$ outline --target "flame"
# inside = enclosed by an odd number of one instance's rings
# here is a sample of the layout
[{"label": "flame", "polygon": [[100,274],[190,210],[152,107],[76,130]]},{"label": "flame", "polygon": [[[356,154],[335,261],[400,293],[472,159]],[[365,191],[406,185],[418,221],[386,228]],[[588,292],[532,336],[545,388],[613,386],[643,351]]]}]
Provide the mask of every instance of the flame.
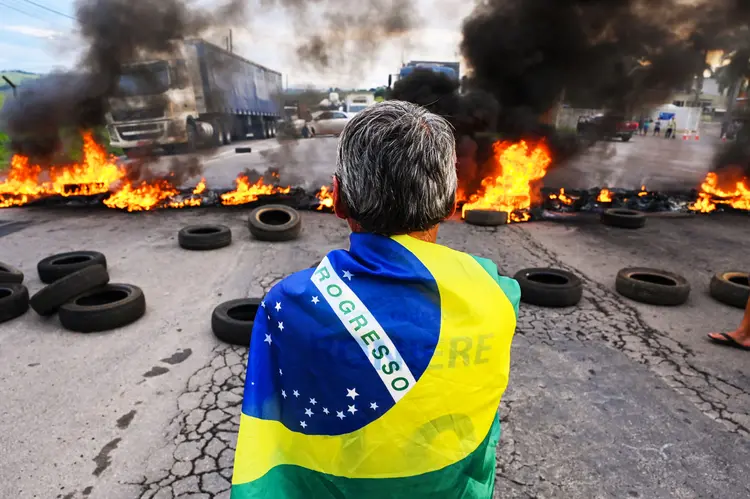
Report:
[{"label": "flame", "polygon": [[701,186],[701,192],[699,192],[697,201],[689,207],[691,210],[703,213],[709,213],[717,210],[717,204],[721,204],[728,205],[735,209],[750,210],[750,179],[743,177],[730,184],[729,190],[725,190],[719,186],[720,179],[718,174],[714,172],[709,172]]},{"label": "flame", "polygon": [[84,132],[82,136],[83,140],[83,159],[81,163],[51,167],[45,174],[46,178],[42,178],[42,166],[29,164],[29,157],[16,155],[12,156],[9,173],[4,181],[0,182],[0,208],[23,205],[45,196],[56,195],[67,197],[74,196],[102,194],[108,192],[111,184],[116,183],[125,177],[126,173],[125,169],[117,164],[114,156],[108,155],[104,149],[96,143],[91,132]]},{"label": "flame", "polygon": [[[234,191],[231,191],[221,195],[222,204],[227,205],[237,205],[249,203],[257,200],[259,196],[275,194],[279,193],[282,194],[290,193],[291,189],[290,185],[284,188],[273,185],[265,184],[262,177],[255,183],[251,184],[249,179],[246,174],[242,174],[236,178],[235,183],[236,187]],[[277,178],[277,175],[271,175]]]},{"label": "flame", "polygon": [[602,188],[597,198],[597,202],[603,203],[607,203],[612,202],[612,193],[606,188]]},{"label": "flame", "polygon": [[558,194],[550,194],[549,199],[557,200],[564,204],[569,206],[573,204],[574,200],[565,194],[565,189],[561,188]]},{"label": "flame", "polygon": [[169,181],[162,179],[151,182],[143,181],[137,187],[130,183],[126,183],[117,191],[103,201],[107,207],[127,210],[128,212],[139,211],[148,211],[157,207],[169,198],[179,194],[179,190],[174,187]]},{"label": "flame", "polygon": [[648,192],[646,188],[645,185],[642,185],[639,193],[638,194],[639,197],[647,196]]},{"label": "flame", "polygon": [[197,184],[193,191],[193,195],[199,195],[203,193],[206,189],[206,187],[207,187],[205,178],[201,178],[200,182]]},{"label": "flame", "polygon": [[333,199],[332,190],[327,186],[322,186],[318,193],[314,196],[320,201],[318,208],[316,209],[320,211],[326,208],[331,209],[333,208]]},{"label": "flame", "polygon": [[545,143],[530,144],[525,141],[515,143],[505,142],[497,142],[493,144],[494,158],[499,171],[495,177],[490,176],[482,180],[482,192],[470,196],[469,200],[463,207],[463,213],[472,209],[494,210],[508,213],[508,222],[522,222],[530,219],[530,214],[526,212],[519,213],[519,211],[527,209],[531,206],[532,198],[532,183],[544,177],[551,162],[551,155]]}]

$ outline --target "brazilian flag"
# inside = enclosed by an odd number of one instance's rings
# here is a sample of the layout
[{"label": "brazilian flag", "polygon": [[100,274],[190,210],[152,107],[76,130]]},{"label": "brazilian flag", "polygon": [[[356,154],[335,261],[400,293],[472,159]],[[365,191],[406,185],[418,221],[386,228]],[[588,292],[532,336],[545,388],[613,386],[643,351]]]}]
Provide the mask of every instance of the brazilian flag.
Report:
[{"label": "brazilian flag", "polygon": [[316,499],[320,498],[385,499],[450,499],[491,498],[494,485],[495,449],[501,436],[497,408],[508,381],[511,343],[515,329],[520,290],[515,280],[499,276],[493,262],[407,236],[388,237],[369,234],[352,234],[349,251],[333,250],[316,268],[298,272],[279,283],[267,294],[256,316],[251,343],[231,494],[232,499]]}]

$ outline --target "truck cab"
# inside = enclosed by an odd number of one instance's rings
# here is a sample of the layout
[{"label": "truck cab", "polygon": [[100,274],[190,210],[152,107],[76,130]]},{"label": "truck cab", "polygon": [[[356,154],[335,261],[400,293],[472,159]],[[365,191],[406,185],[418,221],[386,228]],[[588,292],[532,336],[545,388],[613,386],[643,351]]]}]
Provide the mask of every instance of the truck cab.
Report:
[{"label": "truck cab", "polygon": [[189,143],[197,138],[191,136],[187,124],[199,115],[197,98],[194,88],[191,72],[197,72],[199,68],[191,67],[184,53],[179,50],[174,53],[156,54],[125,66],[117,81],[113,96],[108,99],[107,128],[112,146],[121,148],[125,151],[153,144],[169,149],[172,145]]},{"label": "truck cab", "polygon": [[348,113],[355,114],[376,103],[374,93],[367,92],[369,93],[356,93],[347,95],[345,102],[345,111]]}]

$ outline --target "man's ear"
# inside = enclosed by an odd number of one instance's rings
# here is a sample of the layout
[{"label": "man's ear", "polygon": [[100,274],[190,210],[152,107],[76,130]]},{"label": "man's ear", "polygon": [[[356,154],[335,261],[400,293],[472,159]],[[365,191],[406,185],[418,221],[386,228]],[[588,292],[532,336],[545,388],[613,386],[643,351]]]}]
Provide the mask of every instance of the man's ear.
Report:
[{"label": "man's ear", "polygon": [[341,219],[347,220],[349,218],[349,214],[347,206],[343,202],[340,192],[340,184],[338,179],[335,175],[333,178],[333,204],[334,212],[337,217]]}]

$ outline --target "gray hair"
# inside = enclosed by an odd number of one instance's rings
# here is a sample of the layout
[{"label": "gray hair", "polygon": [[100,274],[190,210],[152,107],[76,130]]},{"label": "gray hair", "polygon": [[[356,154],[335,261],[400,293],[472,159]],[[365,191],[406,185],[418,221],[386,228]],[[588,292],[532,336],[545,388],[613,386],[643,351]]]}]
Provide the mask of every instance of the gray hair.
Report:
[{"label": "gray hair", "polygon": [[342,201],[348,208],[350,217],[358,223],[364,231],[386,235],[394,235],[427,230],[451,215],[454,210],[457,184],[455,140],[451,126],[445,119],[409,102],[397,101],[386,101],[371,106],[360,112],[349,121],[341,135],[338,146],[336,176],[339,182]]}]

